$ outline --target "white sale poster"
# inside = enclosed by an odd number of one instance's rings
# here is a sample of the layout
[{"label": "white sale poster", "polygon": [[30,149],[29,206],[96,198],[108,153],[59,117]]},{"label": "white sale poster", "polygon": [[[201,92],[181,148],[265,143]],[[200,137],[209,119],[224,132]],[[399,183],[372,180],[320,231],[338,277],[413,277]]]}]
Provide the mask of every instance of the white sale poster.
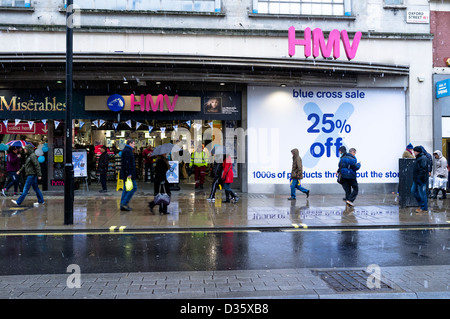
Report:
[{"label": "white sale poster", "polygon": [[304,183],[315,184],[336,183],[336,173],[339,160],[339,146],[357,149],[356,157],[361,166],[357,177],[359,183],[398,183],[398,160],[406,147],[405,108],[405,92],[399,88],[351,88],[273,87],[251,86],[248,90],[248,184],[284,184],[289,180],[292,164],[291,150],[297,148],[302,159],[304,174]]}]

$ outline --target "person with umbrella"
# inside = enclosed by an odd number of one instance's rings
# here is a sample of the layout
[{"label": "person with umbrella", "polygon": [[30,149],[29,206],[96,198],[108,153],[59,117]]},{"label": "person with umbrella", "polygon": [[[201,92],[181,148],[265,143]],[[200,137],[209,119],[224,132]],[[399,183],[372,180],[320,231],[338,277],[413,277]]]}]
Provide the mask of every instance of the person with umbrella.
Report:
[{"label": "person with umbrella", "polygon": [[[164,188],[164,192],[171,196],[170,188],[169,187],[169,183],[167,180],[167,172],[170,167],[169,163],[167,159],[167,153],[157,155],[157,158],[155,168],[155,174],[154,193],[155,197],[158,193],[160,193],[162,188]],[[159,210],[160,214],[168,214],[167,209],[168,206],[160,202],[159,206]],[[149,203],[149,207],[151,212],[153,213],[153,209],[156,204],[154,200]],[[155,150],[156,152],[156,147]]]},{"label": "person with umbrella", "polygon": [[31,186],[36,194],[39,204],[44,204],[44,199],[42,194],[38,186],[38,182],[36,182],[42,178],[42,176],[40,164],[36,155],[34,151],[35,147],[31,144],[25,146],[24,150],[27,157],[24,165],[18,172],[17,170],[17,175],[21,175],[20,174],[23,169],[25,171],[26,179],[24,187],[22,194],[16,201],[12,200],[15,205],[20,206],[26,197]]}]

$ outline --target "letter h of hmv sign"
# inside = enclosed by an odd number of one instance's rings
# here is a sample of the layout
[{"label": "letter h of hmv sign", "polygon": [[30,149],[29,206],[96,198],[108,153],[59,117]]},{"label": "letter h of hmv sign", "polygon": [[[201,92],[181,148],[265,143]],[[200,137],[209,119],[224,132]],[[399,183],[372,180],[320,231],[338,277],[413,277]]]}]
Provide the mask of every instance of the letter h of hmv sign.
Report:
[{"label": "letter h of hmv sign", "polygon": [[312,31],[309,27],[304,30],[304,38],[300,39],[296,38],[295,29],[292,25],[288,30],[288,49],[289,56],[294,57],[296,46],[304,46],[304,54],[306,58],[311,57],[311,51],[314,58],[317,58],[321,51],[323,58],[330,58],[332,51],[334,59],[338,59],[340,56],[340,42],[341,40],[348,60],[354,59],[362,36],[362,32],[356,32],[352,44],[350,42],[348,34],[346,30],[339,31],[335,29],[329,33],[328,42],[326,42],[322,31],[319,27]]}]

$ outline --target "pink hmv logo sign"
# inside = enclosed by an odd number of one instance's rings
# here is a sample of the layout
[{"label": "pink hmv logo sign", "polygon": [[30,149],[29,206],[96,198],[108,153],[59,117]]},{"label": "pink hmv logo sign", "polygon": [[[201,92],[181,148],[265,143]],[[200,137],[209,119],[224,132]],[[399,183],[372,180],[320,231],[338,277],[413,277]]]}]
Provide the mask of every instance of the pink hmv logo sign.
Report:
[{"label": "pink hmv logo sign", "polygon": [[335,29],[330,32],[328,38],[328,42],[326,42],[323,32],[319,27],[311,31],[309,27],[304,30],[304,35],[303,39],[296,38],[295,29],[292,25],[288,30],[288,53],[292,58],[296,52],[296,46],[304,46],[304,54],[306,58],[311,57],[311,51],[314,58],[317,58],[321,53],[324,58],[329,58],[333,52],[333,59],[338,59],[340,56],[340,43],[341,40],[348,60],[354,59],[362,36],[362,32],[356,32],[352,43],[350,43],[349,35],[346,30],[338,31],[340,30]]}]

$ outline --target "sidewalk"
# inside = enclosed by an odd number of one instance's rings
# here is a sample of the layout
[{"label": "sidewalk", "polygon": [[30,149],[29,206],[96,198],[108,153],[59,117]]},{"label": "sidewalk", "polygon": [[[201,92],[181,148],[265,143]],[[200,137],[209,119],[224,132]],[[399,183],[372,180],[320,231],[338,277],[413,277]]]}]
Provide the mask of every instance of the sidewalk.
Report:
[{"label": "sidewalk", "polygon": [[415,212],[416,207],[399,208],[397,194],[360,194],[355,202],[355,208],[347,209],[341,195],[311,195],[307,200],[304,194],[299,193],[296,201],[287,201],[288,195],[238,193],[241,200],[237,203],[222,203],[220,198],[224,195],[219,191],[216,196],[220,199],[212,203],[205,200],[209,195],[209,185],[205,185],[204,190],[195,190],[192,184],[183,184],[181,191],[172,191],[172,200],[168,210],[170,214],[160,215],[156,206],[152,215],[148,208],[148,203],[153,197],[153,184],[140,182],[136,194],[129,204],[132,209],[131,213],[119,210],[121,191],[115,191],[110,184],[108,193],[98,193],[99,187],[96,183],[89,186],[89,190],[75,190],[74,211],[74,225],[64,225],[63,192],[44,192],[45,204],[38,207],[32,206],[36,199],[34,192],[30,191],[22,206],[18,208],[10,201],[18,197],[0,197],[0,231],[74,231],[113,230],[117,231],[144,230],[174,230],[211,229],[215,230],[261,228],[318,228],[331,227],[335,228],[370,227],[450,227],[450,200],[429,200],[429,213],[419,214]]},{"label": "sidewalk", "polygon": [[[67,281],[70,274],[31,275],[19,276],[0,276],[0,298],[21,299],[175,299],[259,299],[258,301],[245,303],[264,303],[264,299],[450,299],[450,270],[448,266],[423,266],[407,267],[381,267],[381,283],[373,289],[367,289],[366,282],[370,275],[366,272],[357,285],[350,280],[341,279],[337,282],[350,290],[342,292],[335,288],[336,284],[331,285],[326,282],[321,272],[331,276],[333,272],[343,274],[342,269],[286,269],[264,270],[208,271],[129,273],[80,274],[80,288],[68,288]],[[361,269],[345,269],[345,274],[350,276]]]}]

